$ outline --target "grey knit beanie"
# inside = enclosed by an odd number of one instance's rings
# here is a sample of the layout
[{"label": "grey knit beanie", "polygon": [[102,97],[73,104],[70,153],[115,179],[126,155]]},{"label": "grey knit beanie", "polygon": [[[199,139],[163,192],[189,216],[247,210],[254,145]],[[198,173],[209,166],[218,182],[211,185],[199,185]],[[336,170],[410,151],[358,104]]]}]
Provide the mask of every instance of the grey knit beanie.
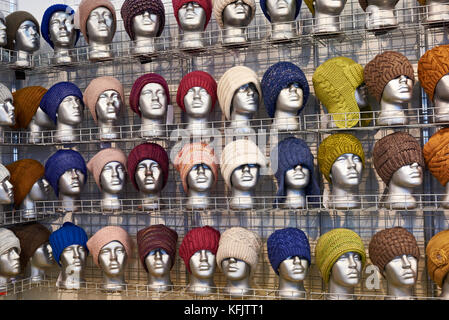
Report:
[{"label": "grey knit beanie", "polygon": [[7,88],[4,84],[0,83],[0,101],[2,102],[9,99],[9,100],[13,101],[13,97],[11,92],[8,87]]},{"label": "grey knit beanie", "polygon": [[21,250],[20,245],[20,241],[11,230],[4,228],[0,228],[0,255],[1,255],[11,248],[17,248],[18,250],[19,255]]},{"label": "grey knit beanie", "polygon": [[9,171],[4,165],[0,164],[0,182],[1,182],[6,178],[10,178],[10,173]]}]

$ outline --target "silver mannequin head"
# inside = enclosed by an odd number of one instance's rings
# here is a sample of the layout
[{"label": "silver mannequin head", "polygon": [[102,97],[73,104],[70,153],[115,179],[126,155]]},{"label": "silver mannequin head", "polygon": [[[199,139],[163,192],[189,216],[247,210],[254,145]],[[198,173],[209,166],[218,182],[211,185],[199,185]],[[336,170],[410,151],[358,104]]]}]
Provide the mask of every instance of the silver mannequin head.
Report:
[{"label": "silver mannequin head", "polygon": [[368,5],[366,9],[366,25],[367,29],[375,29],[390,28],[396,26],[398,23],[396,18],[394,14],[394,10],[396,3],[397,5],[398,0],[370,0],[366,2]]},{"label": "silver mannequin head", "polygon": [[361,84],[363,85],[358,86],[355,91],[355,98],[358,105],[360,109],[362,109],[368,107],[369,105],[367,98],[366,88],[366,84]]},{"label": "silver mannequin head", "polygon": [[54,45],[55,51],[57,51],[60,49],[70,49],[74,48],[76,39],[76,31],[74,26],[73,15],[69,13],[62,11],[58,11],[53,13],[50,19],[49,26],[49,34],[50,38]]},{"label": "silver mannequin head", "polygon": [[268,0],[266,3],[267,8],[267,12],[268,12],[271,19],[272,23],[285,22],[293,21],[295,18],[296,5],[296,1],[292,0]]},{"label": "silver mannequin head", "polygon": [[190,117],[197,118],[206,118],[209,114],[212,107],[212,99],[207,90],[201,87],[191,87],[188,91],[184,97],[184,101],[186,112]]},{"label": "silver mannequin head", "polygon": [[411,209],[416,207],[416,199],[412,194],[413,188],[421,185],[423,181],[423,170],[421,166],[417,163],[412,163],[414,164],[404,166],[397,170],[393,175],[388,185],[388,194],[386,202],[388,206],[393,209]]},{"label": "silver mannequin head", "polygon": [[297,282],[304,281],[307,275],[309,265],[308,261],[297,256],[293,256],[283,260],[279,266],[279,276],[284,279],[291,282]]},{"label": "silver mannequin head", "polygon": [[233,2],[226,6],[222,13],[223,17],[223,23],[225,28],[230,27],[243,27],[247,26],[251,22],[252,12],[252,8],[241,0],[236,0],[238,1]]},{"label": "silver mannequin head", "polygon": [[333,15],[339,15],[342,11],[346,3],[346,1],[340,0],[313,0],[316,13],[320,12],[321,13],[325,13]]},{"label": "silver mannequin head", "polygon": [[253,189],[256,185],[259,177],[259,173],[260,169],[258,165],[254,164],[246,164],[240,166],[233,171],[231,178],[232,187],[236,189],[247,191]]},{"label": "silver mannequin head", "polygon": [[0,20],[0,47],[4,47],[7,43],[7,37],[6,26],[2,20]]},{"label": "silver mannequin head", "polygon": [[238,114],[251,115],[257,111],[259,106],[259,93],[256,87],[253,83],[249,83],[242,86],[235,91],[232,101],[231,106],[231,113],[233,114],[237,113]]},{"label": "silver mannequin head", "polygon": [[340,256],[338,260],[334,264],[331,270],[330,278],[337,284],[341,286],[348,287],[352,287],[357,285],[361,281],[362,263],[361,256],[358,254],[353,252],[349,252]]},{"label": "silver mannequin head", "polygon": [[57,123],[61,123],[70,126],[74,126],[78,125],[82,122],[83,116],[83,105],[81,101],[78,97],[72,96],[66,96],[62,101],[59,106],[57,114]]},{"label": "silver mannequin head", "polygon": [[143,118],[153,119],[154,118],[158,119],[162,118],[166,115],[168,102],[167,95],[164,89],[161,84],[155,83],[147,83],[142,89],[140,93],[139,102],[139,109],[141,112]]},{"label": "silver mannequin head", "polygon": [[29,267],[29,274],[32,283],[36,283],[42,281],[45,276],[45,270],[52,267],[55,263],[52,252],[52,249],[48,241],[37,248],[30,259]]},{"label": "silver mannequin head", "polygon": [[118,92],[114,90],[106,90],[99,95],[95,108],[97,116],[98,122],[101,123],[113,122],[118,120],[118,116],[122,107],[122,98]]},{"label": "silver mannequin head", "polygon": [[84,270],[86,262],[87,253],[85,248],[80,245],[74,244],[65,248],[60,255],[60,259],[61,269],[57,282],[57,287],[67,289],[79,289],[81,286],[81,282],[84,282]]},{"label": "silver mannequin head", "polygon": [[148,283],[150,290],[159,291],[163,291],[168,290],[172,287],[172,282],[170,278],[170,271],[172,263],[171,258],[165,250],[161,249],[157,249],[152,251],[145,257],[145,264],[148,270]]},{"label": "silver mannequin head", "polygon": [[22,22],[19,27],[16,33],[15,40],[15,50],[20,51],[24,51],[30,53],[32,53],[38,50],[40,46],[40,37],[37,26],[36,27],[35,23],[29,20],[25,20],[27,21]]},{"label": "silver mannequin head", "polygon": [[423,171],[421,166],[417,163],[414,163],[410,165],[403,166],[394,173],[391,179],[390,183],[407,188],[413,188],[421,185],[423,181]]},{"label": "silver mannequin head", "polygon": [[306,188],[310,181],[310,170],[305,167],[299,164],[295,166],[296,167],[290,169],[285,172],[285,182],[284,182],[287,188],[297,189],[301,189]]},{"label": "silver mannequin head", "polygon": [[184,4],[178,11],[178,16],[181,28],[184,32],[188,31],[192,32],[193,31],[200,32],[204,30],[206,19],[206,14],[205,10],[201,7],[199,3],[193,1]]},{"label": "silver mannequin head", "polygon": [[387,281],[388,292],[387,292],[390,297],[387,299],[408,299],[412,294],[412,289],[416,283],[417,277],[418,262],[416,258],[410,255],[403,254],[394,258],[386,265],[383,273]]},{"label": "silver mannequin head", "polygon": [[347,0],[314,0],[313,3],[315,10],[315,20],[314,33],[336,33],[340,32],[340,21],[339,16],[343,10]]},{"label": "silver mannequin head", "polygon": [[349,188],[359,185],[361,177],[362,169],[363,165],[360,157],[354,154],[347,153],[342,155],[341,155],[336,159],[331,168],[330,178],[332,179],[332,185],[337,186]]},{"label": "silver mannequin head", "polygon": [[242,280],[247,279],[250,277],[250,267],[245,261],[231,257],[232,258],[227,258],[222,261],[222,270],[225,276],[228,280],[234,281],[238,281]]},{"label": "silver mannequin head", "polygon": [[71,196],[78,196],[81,192],[83,187],[85,176],[79,169],[72,169],[65,171],[63,175],[59,179],[59,193],[64,195]]},{"label": "silver mannequin head", "polygon": [[403,108],[405,104],[409,103],[412,97],[412,93],[413,81],[404,75],[402,75],[388,82],[383,91],[380,103],[381,112],[376,123],[380,125],[408,124],[408,120],[405,115]]},{"label": "silver mannequin head", "polygon": [[10,204],[14,202],[14,199],[13,186],[9,180],[7,179],[9,178],[6,178],[1,182],[0,187],[0,204]]},{"label": "silver mannequin head", "polygon": [[435,110],[434,111],[434,122],[445,122],[449,121],[449,75],[444,75],[438,82],[435,88],[433,101]]},{"label": "silver mannequin head", "polygon": [[132,20],[132,25],[135,36],[137,42],[139,39],[143,39],[156,36],[160,25],[160,21],[157,15],[149,12],[150,11],[146,11],[141,14],[134,16]]},{"label": "silver mannequin head", "polygon": [[37,214],[35,208],[35,201],[43,201],[48,200],[48,197],[50,189],[50,185],[48,181],[44,178],[39,178],[33,185],[29,192],[23,200],[20,205],[20,209],[23,210],[23,217],[28,218],[35,218]]},{"label": "silver mannequin head", "polygon": [[191,275],[196,278],[203,279],[209,279],[213,277],[215,271],[216,265],[216,258],[214,254],[208,250],[199,250],[192,255],[189,261],[190,271],[191,269]]},{"label": "silver mannequin head", "polygon": [[122,290],[126,284],[124,277],[124,275],[128,257],[125,249],[123,245],[118,241],[113,240],[102,247],[99,253],[98,260],[100,266],[103,271],[103,288],[111,290]]},{"label": "silver mannequin head", "polygon": [[145,193],[157,193],[161,190],[163,181],[163,174],[160,165],[156,161],[147,159],[139,162],[135,172],[135,176],[136,182],[140,192]]},{"label": "silver mannequin head", "polygon": [[126,178],[124,166],[120,162],[116,161],[111,161],[106,164],[103,168],[100,175],[100,183],[102,188],[104,192],[111,194],[116,194],[120,193],[123,189],[125,184]]},{"label": "silver mannequin head", "polygon": [[303,103],[303,91],[298,83],[294,82],[287,87],[281,90],[277,98],[276,105],[276,110],[274,116],[273,127],[280,131],[295,130],[299,130],[298,110],[302,107]]},{"label": "silver mannequin head", "polygon": [[11,99],[8,99],[0,101],[0,126],[10,126],[14,125],[16,120],[15,117],[15,108],[13,104]]},{"label": "silver mannequin head", "polygon": [[9,278],[17,275],[21,272],[20,259],[19,251],[17,248],[13,247],[7,250],[0,255],[0,277],[5,277]]},{"label": "silver mannequin head", "polygon": [[89,39],[89,42],[97,43],[102,44],[108,44],[112,42],[113,37],[115,33],[113,15],[108,8],[104,7],[98,7],[91,11],[87,20],[86,28]]},{"label": "silver mannequin head", "polygon": [[198,192],[204,192],[210,190],[214,182],[214,176],[212,170],[207,165],[203,164],[197,164],[190,170],[187,178],[188,188]]}]

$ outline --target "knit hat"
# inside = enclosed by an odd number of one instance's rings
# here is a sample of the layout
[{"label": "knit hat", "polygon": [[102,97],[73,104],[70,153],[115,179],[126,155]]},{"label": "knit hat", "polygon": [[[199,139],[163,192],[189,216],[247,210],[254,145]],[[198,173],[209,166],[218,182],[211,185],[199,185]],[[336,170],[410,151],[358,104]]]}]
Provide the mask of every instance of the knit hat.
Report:
[{"label": "knit hat", "polygon": [[[213,12],[216,20],[220,28],[222,29],[224,28],[224,24],[222,16],[224,10],[226,6],[236,1],[234,0],[214,0],[213,3]],[[256,4],[254,0],[243,0],[243,2],[249,6],[250,6],[251,10],[251,16],[250,21],[254,18],[256,10]]]},{"label": "knit hat", "polygon": [[91,158],[87,164],[87,168],[92,174],[97,185],[100,190],[102,190],[100,179],[101,172],[106,164],[113,161],[117,161],[123,165],[125,172],[126,170],[126,163],[127,159],[125,154],[120,149],[114,148],[107,148],[100,151],[92,158]]},{"label": "knit hat", "polygon": [[430,137],[430,138],[423,148],[423,155],[427,166],[432,175],[439,181],[442,186],[445,186],[449,180],[449,128],[442,128]]},{"label": "knit hat", "polygon": [[235,258],[246,262],[250,267],[251,274],[254,273],[258,262],[260,251],[262,246],[262,242],[258,234],[254,232],[241,227],[233,227],[223,232],[220,238],[216,259],[217,259],[217,264],[220,270],[222,270],[222,260],[229,258]]},{"label": "knit hat", "polygon": [[421,147],[417,140],[412,136],[405,132],[395,132],[382,138],[375,143],[373,151],[373,161],[376,171],[387,186],[394,173],[403,166],[410,165],[416,162],[424,169],[425,165]]},{"label": "knit hat", "polygon": [[438,83],[441,78],[449,73],[449,45],[442,45],[433,48],[425,52],[421,57],[418,62],[418,77],[422,88],[425,90],[431,101],[433,100],[435,89]]},{"label": "knit hat", "polygon": [[17,210],[35,183],[44,176],[44,166],[39,162],[35,160],[31,159],[23,159],[12,163],[6,166],[6,167],[10,173],[10,181],[13,186],[14,190],[14,205]]},{"label": "knit hat", "polygon": [[359,156],[362,162],[363,168],[365,165],[365,156],[361,142],[354,136],[350,134],[344,133],[337,133],[329,136],[322,141],[319,146],[318,153],[318,162],[319,168],[321,172],[325,177],[328,182],[332,182],[331,181],[330,175],[333,163],[335,162],[337,158],[344,154],[349,153]]},{"label": "knit hat", "polygon": [[441,289],[443,286],[443,282],[449,272],[449,230],[445,230],[440,232],[439,232],[431,238],[427,245],[426,249],[427,265],[427,270],[430,277]]},{"label": "knit hat", "polygon": [[190,88],[195,87],[201,87],[205,89],[211,97],[212,101],[211,113],[214,108],[216,103],[217,97],[217,86],[216,82],[213,77],[209,74],[205,72],[201,71],[194,71],[185,75],[182,79],[178,87],[176,101],[179,107],[185,112],[184,98]]},{"label": "knit hat", "polygon": [[85,162],[81,154],[76,151],[72,150],[59,150],[49,157],[45,164],[45,178],[50,184],[55,192],[56,196],[59,196],[59,179],[67,170],[76,169],[80,170],[84,175],[84,179],[83,183],[87,182],[87,170]]},{"label": "knit hat", "polygon": [[279,267],[282,262],[289,257],[297,256],[308,261],[310,266],[311,262],[310,246],[308,239],[304,232],[300,229],[289,227],[281,230],[277,230],[268,237],[267,244],[268,258],[273,269],[278,276],[279,274]]},{"label": "knit hat", "polygon": [[135,40],[135,34],[133,28],[133,18],[138,15],[140,15],[147,11],[151,14],[157,15],[159,20],[159,27],[158,31],[156,35],[157,37],[161,35],[163,31],[165,24],[165,10],[164,5],[161,0],[125,0],[122,6],[120,11],[126,32],[133,41]]},{"label": "knit hat", "polygon": [[227,144],[222,152],[220,166],[222,175],[225,181],[226,185],[230,188],[232,187],[231,178],[232,174],[234,170],[243,165],[248,164],[256,164],[261,167],[265,167],[269,164],[265,156],[260,150],[255,143],[250,140],[238,139]]},{"label": "knit hat", "polygon": [[59,107],[62,101],[68,96],[74,96],[80,99],[81,104],[82,104],[84,108],[83,97],[81,90],[73,83],[69,82],[59,82],[49,88],[47,92],[43,96],[40,102],[40,106],[42,110],[46,113],[51,120],[56,124],[57,120],[57,115]]},{"label": "knit hat", "polygon": [[[266,18],[271,22],[271,18],[267,9],[266,0],[260,0],[260,6]],[[296,19],[299,14],[302,3],[302,0],[296,0],[295,14],[294,19]]]},{"label": "knit hat", "polygon": [[135,81],[132,87],[129,100],[130,104],[130,108],[141,117],[141,112],[139,108],[139,101],[141,92],[145,85],[152,83],[156,83],[160,84],[163,88],[165,92],[167,99],[167,103],[170,104],[170,94],[167,82],[163,77],[158,74],[154,73],[149,73],[141,76]]},{"label": "knit hat", "polygon": [[269,116],[274,117],[276,109],[276,103],[280,92],[291,84],[295,82],[299,83],[299,85],[303,92],[303,101],[302,105],[298,111],[298,115],[305,106],[309,95],[309,86],[305,75],[302,70],[293,63],[283,61],[285,62],[279,62],[269,67],[262,77],[261,85],[265,107]]},{"label": "knit hat", "polygon": [[21,251],[20,243],[19,239],[16,236],[11,230],[4,228],[0,228],[0,255],[1,255],[11,248],[17,248],[18,250],[19,255]]},{"label": "knit hat", "polygon": [[405,56],[398,52],[390,51],[386,51],[380,54],[379,54],[365,66],[364,73],[365,82],[369,92],[370,92],[373,97],[380,101],[385,87],[388,83],[390,81],[402,75],[404,75],[414,81],[414,71],[412,66],[408,59]]},{"label": "knit hat", "polygon": [[10,177],[10,173],[6,167],[4,165],[0,164],[0,182],[3,182],[4,179],[7,178],[9,179]]},{"label": "knit hat", "polygon": [[12,127],[15,129],[26,129],[31,121],[36,112],[39,107],[42,98],[48,90],[40,86],[29,86],[15,91],[12,95],[14,102],[16,124]]},{"label": "knit hat", "polygon": [[93,261],[99,268],[100,266],[98,259],[101,250],[103,246],[113,241],[117,241],[122,244],[126,252],[128,259],[132,258],[133,248],[133,243],[131,238],[125,229],[121,227],[117,226],[106,226],[97,231],[87,242],[86,244],[93,257]]},{"label": "knit hat", "polygon": [[411,255],[418,260],[420,255],[418,246],[415,238],[412,233],[411,233],[402,227],[386,228],[378,232],[373,236],[369,244],[369,256],[373,264],[377,266],[382,274],[385,268],[385,267],[391,260],[400,255]]},{"label": "knit hat", "polygon": [[172,268],[175,262],[176,252],[176,248],[178,237],[178,235],[176,231],[166,226],[161,224],[156,224],[158,225],[153,225],[140,230],[137,233],[137,241],[140,260],[146,272],[149,272],[145,263],[145,259],[150,252],[157,249],[161,249],[165,250],[171,259],[171,264],[170,269]]},{"label": "knit hat", "polygon": [[[205,25],[204,26],[204,30],[205,30],[210,20],[211,15],[212,11],[212,0],[195,0],[194,2],[198,3],[204,10],[206,15]],[[185,4],[193,1],[189,0],[172,0],[173,9],[176,20],[178,24],[179,27],[180,25],[180,20],[179,22],[178,12],[181,7]]]},{"label": "knit hat", "polygon": [[359,254],[362,260],[362,268],[363,270],[366,260],[366,255],[364,245],[359,235],[351,230],[343,228],[336,228],[324,234],[318,239],[315,250],[316,257],[315,258],[315,262],[319,269],[322,277],[325,283],[328,283],[331,271],[334,264],[339,258],[342,255],[351,252]]},{"label": "knit hat", "polygon": [[112,29],[115,34],[116,26],[116,22],[117,18],[116,17],[115,8],[111,1],[107,0],[82,0],[79,5],[78,10],[75,14],[75,21],[79,21],[79,27],[87,43],[89,43],[89,40],[87,32],[87,21],[89,17],[91,11],[99,7],[106,7],[111,13],[113,17],[113,22]]},{"label": "knit hat", "polygon": [[210,251],[214,255],[216,255],[218,248],[220,237],[220,232],[217,230],[209,226],[205,226],[192,229],[186,234],[179,248],[179,255],[183,260],[189,273],[191,273],[190,264],[190,259],[197,251],[202,250],[206,250]]},{"label": "knit hat", "polygon": [[[47,8],[43,16],[41,26],[41,30],[42,36],[49,45],[53,48],[54,48],[54,44],[50,38],[50,20],[53,14],[60,11],[73,15],[75,14],[75,12],[70,6],[63,4],[56,4]],[[75,45],[78,40],[80,35],[80,31],[77,29],[75,29],[76,35]]]},{"label": "knit hat", "polygon": [[6,24],[7,38],[7,43],[6,48],[10,50],[14,50],[14,41],[16,37],[16,33],[21,24],[26,21],[31,21],[35,24],[37,33],[40,35],[40,27],[38,22],[33,15],[28,12],[24,11],[16,11],[11,13],[7,16],[5,20]]},{"label": "knit hat", "polygon": [[168,180],[169,168],[169,159],[167,153],[164,148],[159,145],[155,143],[144,143],[139,145],[132,149],[128,156],[127,165],[129,177],[134,186],[136,190],[139,190],[137,183],[135,179],[135,172],[139,162],[147,159],[155,161],[158,163],[163,173],[162,190],[166,184]]},{"label": "knit hat", "polygon": [[0,101],[3,101],[1,102],[8,100],[14,101],[13,99],[13,95],[9,89],[9,88],[4,85],[0,83]]},{"label": "knit hat", "polygon": [[195,165],[203,163],[207,165],[211,169],[214,176],[214,187],[218,177],[218,171],[217,164],[218,166],[218,161],[215,156],[213,149],[209,147],[206,143],[202,142],[193,143],[184,145],[180,152],[176,156],[174,163],[176,170],[178,170],[180,174],[184,191],[187,193],[188,191],[188,187],[187,178],[190,171]]},{"label": "knit hat", "polygon": [[245,84],[252,83],[255,85],[257,90],[259,94],[259,105],[262,101],[262,91],[261,86],[256,73],[251,69],[247,67],[243,66],[236,66],[227,70],[220,79],[218,83],[217,92],[219,102],[222,112],[225,116],[227,120],[231,120],[231,113],[232,101],[235,91]]},{"label": "knit hat", "polygon": [[61,266],[60,260],[60,256],[64,249],[72,245],[79,245],[84,247],[87,251],[86,256],[89,252],[86,244],[88,239],[87,235],[84,229],[70,222],[65,222],[60,228],[52,233],[49,238],[49,242],[52,248],[54,260]]}]

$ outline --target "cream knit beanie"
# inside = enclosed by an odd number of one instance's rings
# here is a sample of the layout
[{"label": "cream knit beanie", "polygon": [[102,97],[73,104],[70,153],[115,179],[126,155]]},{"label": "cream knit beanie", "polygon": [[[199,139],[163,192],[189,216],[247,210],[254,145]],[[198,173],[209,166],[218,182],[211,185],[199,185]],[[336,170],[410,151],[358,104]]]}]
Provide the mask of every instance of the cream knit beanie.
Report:
[{"label": "cream knit beanie", "polygon": [[126,173],[126,166],[127,158],[125,154],[120,149],[114,148],[107,148],[98,152],[87,164],[87,168],[92,174],[97,185],[100,190],[102,190],[100,179],[101,172],[106,164],[110,162],[116,161],[122,164]]},{"label": "cream knit beanie", "polygon": [[4,165],[0,164],[0,182],[1,182],[6,178],[10,178],[10,173],[9,171]]},{"label": "cream knit beanie", "polygon": [[[236,0],[213,0],[213,12],[216,20],[220,27],[220,28],[224,28],[224,25],[222,17],[223,12],[226,6],[234,2],[236,2]],[[243,0],[243,2],[251,7],[251,17],[250,21],[254,18],[256,9],[256,5],[254,0]]]},{"label": "cream knit beanie", "polygon": [[18,250],[19,255],[21,250],[20,244],[20,241],[11,230],[4,228],[0,228],[0,255],[1,255],[11,248],[17,248]]}]

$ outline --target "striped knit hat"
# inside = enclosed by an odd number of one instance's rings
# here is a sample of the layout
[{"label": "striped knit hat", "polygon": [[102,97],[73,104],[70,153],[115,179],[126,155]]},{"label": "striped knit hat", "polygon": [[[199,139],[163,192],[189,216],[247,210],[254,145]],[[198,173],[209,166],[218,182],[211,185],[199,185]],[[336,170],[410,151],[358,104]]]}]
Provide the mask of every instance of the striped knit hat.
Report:
[{"label": "striped knit hat", "polygon": [[425,162],[431,173],[440,183],[443,187],[447,184],[449,180],[449,128],[442,128],[434,134],[430,138],[423,148],[423,155]]},{"label": "striped knit hat", "polygon": [[85,39],[87,44],[89,43],[89,39],[87,31],[87,21],[91,12],[95,9],[101,7],[105,7],[111,12],[113,21],[112,30],[112,34],[115,34],[116,28],[116,19],[117,21],[116,15],[115,8],[111,1],[107,0],[82,0],[75,14],[75,23],[78,24],[79,28]]},{"label": "striped knit hat", "polygon": [[14,102],[16,123],[13,129],[26,129],[31,121],[36,112],[39,107],[41,100],[47,91],[48,90],[40,86],[29,86],[15,91],[12,95]]},{"label": "striped knit hat", "polygon": [[52,233],[49,238],[49,242],[52,248],[53,256],[58,265],[61,266],[60,260],[60,256],[64,249],[72,245],[80,245],[86,249],[86,257],[89,252],[86,244],[88,239],[87,235],[84,229],[70,222],[65,222],[60,228]]},{"label": "striped knit hat", "polygon": [[205,89],[211,97],[212,101],[212,106],[210,112],[214,110],[217,98],[217,85],[215,79],[211,75],[206,72],[200,71],[194,71],[185,75],[182,79],[178,87],[176,99],[177,104],[184,112],[186,111],[184,102],[184,98],[188,91],[193,87],[201,87]]},{"label": "striped knit hat", "polygon": [[[213,12],[216,20],[220,28],[222,29],[224,28],[224,24],[222,16],[224,10],[226,6],[237,1],[233,0],[214,0],[213,3]],[[250,6],[251,10],[251,16],[250,21],[254,18],[256,10],[256,5],[255,0],[243,0],[243,2],[249,6]]]},{"label": "striped knit hat", "polygon": [[130,108],[141,117],[141,113],[139,103],[140,96],[141,92],[145,85],[151,83],[155,83],[159,84],[163,87],[165,94],[167,98],[167,104],[170,104],[170,94],[167,82],[163,77],[158,74],[154,73],[149,73],[141,76],[135,81],[132,87],[129,98]]},{"label": "striped knit hat", "polygon": [[110,162],[116,161],[122,164],[123,168],[126,173],[126,165],[127,159],[125,155],[122,150],[115,148],[107,148],[100,151],[93,157],[89,161],[87,164],[87,168],[92,174],[97,185],[100,190],[102,190],[101,182],[100,179],[101,173],[106,164]]},{"label": "striped knit hat", "polygon": [[449,73],[449,45],[442,45],[433,48],[425,52],[421,57],[418,62],[418,77],[421,85],[429,97],[432,102],[433,100],[436,86],[441,78]]},{"label": "striped knit hat", "polygon": [[165,24],[165,8],[163,2],[160,0],[126,0],[122,5],[120,13],[123,20],[124,25],[125,29],[131,40],[135,41],[135,34],[133,28],[133,19],[135,16],[143,14],[147,11],[151,14],[157,15],[159,20],[159,27],[158,31],[156,35],[157,37],[161,35],[163,31]]},{"label": "striped knit hat", "polygon": [[40,102],[40,107],[56,125],[57,119],[57,115],[59,107],[62,101],[68,96],[74,96],[78,98],[84,108],[83,95],[81,91],[74,83],[68,82],[59,82],[54,85],[45,93]]},{"label": "striped knit hat", "polygon": [[[198,3],[203,9],[205,11],[206,17],[204,26],[204,30],[205,30],[210,20],[211,15],[212,11],[212,0],[195,0],[194,2]],[[183,5],[187,3],[192,2],[191,0],[172,0],[173,10],[178,26],[180,26],[179,15],[178,11]]]},{"label": "striped knit hat", "polygon": [[20,241],[17,237],[11,230],[4,228],[0,228],[0,255],[1,255],[11,248],[17,248],[19,255],[21,251],[20,242]]}]

